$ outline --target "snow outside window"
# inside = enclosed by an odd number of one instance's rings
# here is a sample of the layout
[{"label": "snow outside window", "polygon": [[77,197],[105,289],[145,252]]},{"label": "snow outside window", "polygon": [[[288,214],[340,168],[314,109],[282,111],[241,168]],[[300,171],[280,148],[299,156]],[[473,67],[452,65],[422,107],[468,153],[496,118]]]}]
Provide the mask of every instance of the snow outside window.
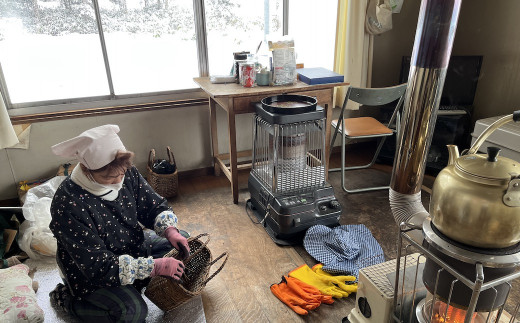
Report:
[{"label": "snow outside window", "polygon": [[[93,2],[80,0],[13,0],[0,2],[0,58],[11,103],[16,103],[110,95],[107,77]],[[115,95],[176,90],[195,87],[191,79],[198,74],[193,8],[193,0],[98,0],[107,50],[108,60],[113,81]]]},{"label": "snow outside window", "polygon": [[12,104],[13,103],[93,96],[108,94],[108,86],[94,13],[90,5],[82,1],[32,1],[13,0],[9,1],[0,1],[0,61]]},{"label": "snow outside window", "polygon": [[106,0],[99,1],[102,22],[113,81],[115,94],[124,94],[141,93],[195,88],[196,86],[192,79],[198,76],[197,50],[195,36],[193,5],[193,0],[151,0],[145,1],[133,0]]},{"label": "snow outside window", "polygon": [[338,1],[332,0],[323,0],[319,1],[313,0],[290,1],[289,14],[288,34],[292,36],[295,41],[296,59],[297,63],[303,63],[305,67],[323,67],[332,70],[334,67],[334,54],[336,33],[337,11]]},{"label": "snow outside window", "polygon": [[236,0],[234,1],[206,1],[205,6],[206,14],[206,27],[208,35],[208,50],[210,75],[223,75],[230,74],[233,66],[233,53],[244,51],[255,54],[261,42],[271,37],[282,36],[283,32],[283,0],[254,0],[242,1]]}]

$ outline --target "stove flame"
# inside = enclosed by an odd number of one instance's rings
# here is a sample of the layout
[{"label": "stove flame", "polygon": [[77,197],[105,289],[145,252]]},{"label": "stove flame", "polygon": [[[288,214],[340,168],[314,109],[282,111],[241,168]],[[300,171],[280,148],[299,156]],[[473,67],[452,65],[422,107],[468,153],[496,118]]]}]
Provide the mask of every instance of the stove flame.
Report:
[{"label": "stove flame", "polygon": [[[432,323],[464,323],[467,312],[466,310],[460,309],[449,305],[441,301],[437,301],[436,300],[432,317],[430,321]],[[474,323],[485,322],[479,314],[474,312],[471,318],[471,322]]]}]

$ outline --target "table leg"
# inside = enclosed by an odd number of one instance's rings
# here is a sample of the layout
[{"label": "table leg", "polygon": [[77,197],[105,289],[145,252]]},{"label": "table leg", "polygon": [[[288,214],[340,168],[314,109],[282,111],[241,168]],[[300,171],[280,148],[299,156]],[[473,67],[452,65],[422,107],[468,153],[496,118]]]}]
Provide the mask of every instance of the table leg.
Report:
[{"label": "table leg", "polygon": [[217,129],[216,108],[216,103],[214,99],[210,97],[209,99],[210,121],[211,136],[212,144],[212,149],[214,168],[214,175],[219,176],[221,171],[219,163],[217,162],[217,158],[219,154],[218,145],[218,133]]},{"label": "table leg", "polygon": [[329,158],[330,153],[330,149],[332,149],[330,141],[331,141],[331,128],[333,104],[323,104],[325,105],[326,115],[326,127],[325,148],[325,158],[326,164],[325,175],[325,179],[328,180]]},{"label": "table leg", "polygon": [[230,177],[233,199],[233,203],[236,204],[238,203],[238,178],[237,159],[236,136],[235,111],[234,113],[233,100],[230,98],[228,108],[228,121],[229,141],[230,161],[229,159],[231,178]]}]

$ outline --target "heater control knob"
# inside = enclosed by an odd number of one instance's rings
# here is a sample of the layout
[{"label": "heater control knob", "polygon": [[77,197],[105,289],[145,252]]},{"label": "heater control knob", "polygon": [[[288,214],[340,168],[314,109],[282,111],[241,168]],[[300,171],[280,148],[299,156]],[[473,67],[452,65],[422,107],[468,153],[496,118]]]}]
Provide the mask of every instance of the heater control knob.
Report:
[{"label": "heater control knob", "polygon": [[340,207],[340,203],[336,200],[332,200],[331,202],[330,200],[329,206],[330,208],[335,209],[339,209]]},{"label": "heater control knob", "polygon": [[323,212],[327,211],[327,205],[323,204],[319,206],[319,210]]}]

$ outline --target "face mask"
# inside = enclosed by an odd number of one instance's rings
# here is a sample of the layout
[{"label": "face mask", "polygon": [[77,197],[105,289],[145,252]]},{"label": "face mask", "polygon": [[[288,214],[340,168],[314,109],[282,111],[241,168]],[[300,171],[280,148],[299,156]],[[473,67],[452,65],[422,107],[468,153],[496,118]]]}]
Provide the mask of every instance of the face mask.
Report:
[{"label": "face mask", "polygon": [[119,191],[122,187],[124,179],[124,176],[120,183],[114,184],[98,184],[100,185],[107,189],[113,190],[115,191]]},{"label": "face mask", "polygon": [[96,181],[95,180],[90,173],[87,177],[95,187],[92,188],[99,190],[106,189],[116,191],[116,192],[120,190],[122,187],[124,180],[124,175],[122,179],[119,183],[115,184],[101,184]]}]

